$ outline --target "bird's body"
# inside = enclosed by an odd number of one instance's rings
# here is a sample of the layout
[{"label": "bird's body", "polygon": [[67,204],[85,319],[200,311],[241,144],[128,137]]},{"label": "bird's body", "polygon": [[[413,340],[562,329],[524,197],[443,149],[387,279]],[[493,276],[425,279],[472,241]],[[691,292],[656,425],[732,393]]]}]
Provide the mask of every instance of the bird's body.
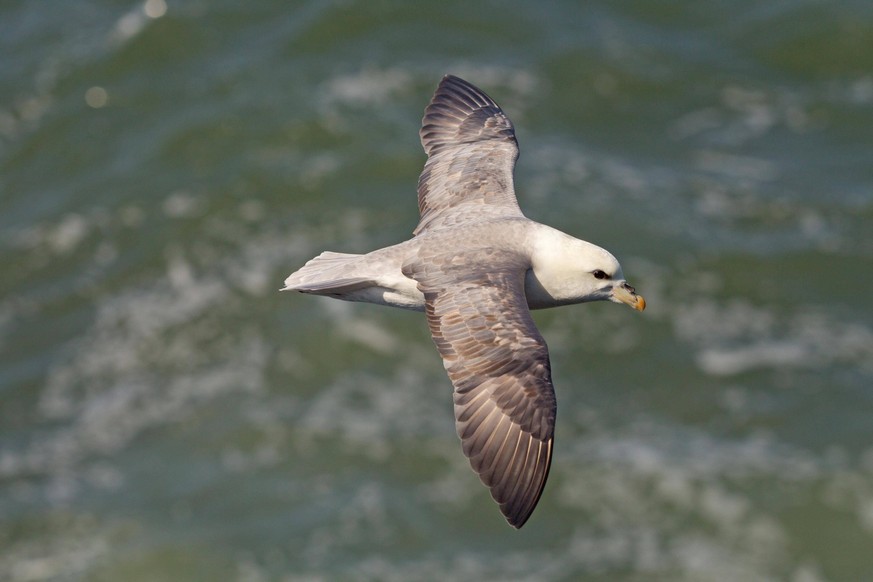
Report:
[{"label": "bird's body", "polygon": [[433,338],[454,387],[456,425],[466,457],[491,492],[511,526],[522,527],[540,498],[550,467],[556,406],[546,345],[528,310],[607,299],[643,310],[646,302],[625,281],[618,261],[604,249],[523,217],[515,198],[512,174],[518,151],[512,124],[492,99],[470,84],[451,75],[444,77],[427,108],[420,134],[428,159],[419,181],[420,221],[411,240],[361,255],[324,252],[287,278],[284,289],[425,312]]},{"label": "bird's body", "polygon": [[[422,250],[452,248],[457,241],[457,233],[453,228],[420,235],[412,239],[362,255],[325,252],[310,261],[286,280],[286,288],[353,301],[372,303],[420,311],[425,309],[425,298],[415,281],[404,274],[404,265],[413,265]],[[596,300],[588,291],[566,283],[566,271],[560,251],[566,244],[586,249],[606,262],[614,262],[616,272],[619,268],[616,260],[606,251],[547,226],[525,218],[509,218],[489,221],[463,228],[465,239],[478,245],[465,247],[473,254],[482,253],[483,259],[491,249],[498,249],[513,254],[526,263],[525,294],[529,309],[540,309]]]}]

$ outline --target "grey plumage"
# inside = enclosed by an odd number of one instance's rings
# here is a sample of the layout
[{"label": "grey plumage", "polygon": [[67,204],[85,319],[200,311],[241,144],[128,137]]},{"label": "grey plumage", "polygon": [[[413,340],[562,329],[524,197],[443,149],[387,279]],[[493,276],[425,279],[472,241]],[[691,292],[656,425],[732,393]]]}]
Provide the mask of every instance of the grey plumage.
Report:
[{"label": "grey plumage", "polygon": [[285,289],[424,311],[431,334],[454,388],[454,413],[462,450],[512,526],[521,527],[532,513],[542,493],[551,465],[556,407],[547,346],[531,318],[530,309],[607,299],[642,310],[646,302],[624,281],[620,265],[611,254],[601,248],[525,218],[514,195],[513,174],[518,148],[512,123],[490,96],[465,81],[447,74],[441,81],[423,117],[420,138],[428,158],[418,183],[419,222],[410,240],[363,255],[324,252],[287,278]]},{"label": "grey plumage", "polygon": [[[425,311],[432,336],[454,387],[454,406],[457,432],[462,441],[463,451],[511,525],[521,528],[540,498],[550,468],[556,406],[547,348],[530,315],[524,294],[525,262],[521,254],[503,251],[489,252],[474,248],[469,256],[448,253],[424,256],[404,268],[404,274],[416,280],[425,297]],[[489,270],[471,275],[468,265],[480,262],[483,251],[488,258]]]},{"label": "grey plumage", "polygon": [[523,217],[514,193],[513,170],[518,154],[518,148],[512,123],[492,99],[462,79],[447,74],[441,82],[425,112],[420,133],[421,141],[428,158],[418,183],[418,197],[420,221],[413,234],[418,235],[428,229],[458,226],[482,219],[514,216]]}]

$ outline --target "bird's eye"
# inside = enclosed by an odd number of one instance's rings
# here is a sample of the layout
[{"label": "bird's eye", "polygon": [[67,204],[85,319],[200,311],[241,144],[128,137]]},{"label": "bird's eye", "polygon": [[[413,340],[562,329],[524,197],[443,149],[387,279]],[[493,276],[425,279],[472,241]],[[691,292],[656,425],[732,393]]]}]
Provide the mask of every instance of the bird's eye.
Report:
[{"label": "bird's eye", "polygon": [[593,271],[593,275],[596,279],[603,280],[608,279],[610,278],[608,274],[603,271],[598,269],[598,270]]}]

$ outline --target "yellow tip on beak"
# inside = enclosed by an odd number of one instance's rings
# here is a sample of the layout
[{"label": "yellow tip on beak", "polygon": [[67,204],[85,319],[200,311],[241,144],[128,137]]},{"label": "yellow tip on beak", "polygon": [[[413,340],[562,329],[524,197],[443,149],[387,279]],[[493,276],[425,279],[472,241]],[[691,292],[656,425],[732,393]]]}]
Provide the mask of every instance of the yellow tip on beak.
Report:
[{"label": "yellow tip on beak", "polygon": [[620,302],[629,306],[638,311],[643,311],[646,306],[646,302],[643,296],[637,294],[629,290],[623,286],[618,286],[612,289],[612,296],[616,302]]}]

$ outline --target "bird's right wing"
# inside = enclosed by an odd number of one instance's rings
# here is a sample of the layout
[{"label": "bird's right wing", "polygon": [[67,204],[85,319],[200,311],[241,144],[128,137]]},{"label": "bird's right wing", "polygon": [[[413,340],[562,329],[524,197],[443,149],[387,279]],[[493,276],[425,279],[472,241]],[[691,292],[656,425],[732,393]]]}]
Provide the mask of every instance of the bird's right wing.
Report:
[{"label": "bird's right wing", "polygon": [[[456,426],[466,456],[511,525],[519,529],[528,519],[541,496],[550,469],[556,408],[547,347],[531,317],[524,294],[525,265],[507,253],[494,252],[484,258],[487,269],[476,270],[463,254],[451,253],[426,257],[404,268],[405,273],[416,280],[426,299],[425,311],[432,336],[453,385]],[[477,257],[476,264],[483,265],[483,257]]]}]

